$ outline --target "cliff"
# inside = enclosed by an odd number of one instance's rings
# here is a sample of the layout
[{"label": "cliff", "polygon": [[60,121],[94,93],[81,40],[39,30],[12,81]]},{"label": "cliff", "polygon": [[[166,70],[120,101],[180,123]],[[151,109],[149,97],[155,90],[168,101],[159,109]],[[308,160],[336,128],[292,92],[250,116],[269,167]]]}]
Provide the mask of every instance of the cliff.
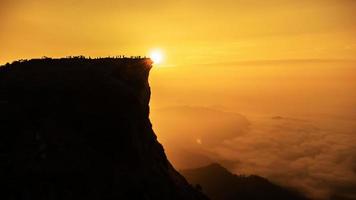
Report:
[{"label": "cliff", "polygon": [[163,148],[156,138],[149,119],[149,108],[150,90],[148,78],[152,63],[150,59],[119,59],[115,58],[87,59],[78,57],[57,59],[35,59],[27,61],[19,61],[0,67],[0,157],[0,186],[4,192],[0,194],[0,199],[67,199],[178,199],[207,199],[204,195],[192,188],[180,174],[175,170],[167,159]]}]

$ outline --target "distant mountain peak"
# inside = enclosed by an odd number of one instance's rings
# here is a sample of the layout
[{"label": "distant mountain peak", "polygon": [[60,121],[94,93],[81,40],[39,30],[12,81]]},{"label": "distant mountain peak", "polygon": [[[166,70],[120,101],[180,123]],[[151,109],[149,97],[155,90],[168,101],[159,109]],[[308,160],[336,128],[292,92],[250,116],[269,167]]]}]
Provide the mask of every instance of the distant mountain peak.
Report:
[{"label": "distant mountain peak", "polygon": [[194,169],[182,170],[181,172],[192,185],[199,185],[199,188],[213,200],[233,200],[240,199],[265,200],[269,199],[278,200],[306,200],[306,198],[294,191],[277,185],[262,177],[254,175],[246,176],[234,175],[218,163],[213,163],[203,167]]},{"label": "distant mountain peak", "polygon": [[205,167],[200,167],[203,169],[211,170],[219,172],[226,172],[231,174],[228,170],[218,163],[212,163],[210,164]]}]

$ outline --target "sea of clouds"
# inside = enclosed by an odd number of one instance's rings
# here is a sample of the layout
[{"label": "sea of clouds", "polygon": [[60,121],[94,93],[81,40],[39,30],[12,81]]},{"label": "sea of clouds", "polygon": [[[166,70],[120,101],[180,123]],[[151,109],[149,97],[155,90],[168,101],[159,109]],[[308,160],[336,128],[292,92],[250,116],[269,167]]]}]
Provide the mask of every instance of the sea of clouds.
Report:
[{"label": "sea of clouds", "polygon": [[173,107],[156,110],[152,116],[153,121],[157,121],[155,129],[168,154],[169,158],[178,169],[198,167],[213,162],[219,162],[236,174],[255,174],[266,177],[272,181],[282,185],[298,189],[310,197],[316,199],[328,199],[345,198],[356,199],[356,118],[344,118],[324,115],[304,117],[276,116],[249,114],[242,115],[237,113],[227,112],[212,108],[188,106]]}]

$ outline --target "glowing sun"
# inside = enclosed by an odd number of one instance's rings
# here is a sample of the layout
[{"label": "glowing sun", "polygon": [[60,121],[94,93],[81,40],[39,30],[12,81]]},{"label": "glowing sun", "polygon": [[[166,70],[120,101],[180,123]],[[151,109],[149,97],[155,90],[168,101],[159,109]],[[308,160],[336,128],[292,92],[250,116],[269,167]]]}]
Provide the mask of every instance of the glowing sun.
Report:
[{"label": "glowing sun", "polygon": [[154,50],[150,53],[150,57],[154,63],[154,64],[158,64],[162,63],[164,57],[162,51],[158,50]]}]

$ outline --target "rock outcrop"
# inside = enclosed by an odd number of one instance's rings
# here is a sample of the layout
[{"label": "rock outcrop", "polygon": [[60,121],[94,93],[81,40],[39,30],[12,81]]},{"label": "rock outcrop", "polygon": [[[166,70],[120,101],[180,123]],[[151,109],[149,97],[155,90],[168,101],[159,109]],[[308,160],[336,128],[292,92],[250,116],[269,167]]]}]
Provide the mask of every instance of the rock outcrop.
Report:
[{"label": "rock outcrop", "polygon": [[0,186],[3,191],[0,195],[1,199],[32,199],[36,200],[79,199],[179,199],[206,199],[206,197],[189,185],[187,181],[175,170],[167,159],[163,148],[156,138],[149,119],[149,108],[150,90],[148,78],[152,63],[150,59],[122,59],[112,58],[90,59],[78,57],[58,59],[35,59],[27,61],[19,61],[0,67]]}]

